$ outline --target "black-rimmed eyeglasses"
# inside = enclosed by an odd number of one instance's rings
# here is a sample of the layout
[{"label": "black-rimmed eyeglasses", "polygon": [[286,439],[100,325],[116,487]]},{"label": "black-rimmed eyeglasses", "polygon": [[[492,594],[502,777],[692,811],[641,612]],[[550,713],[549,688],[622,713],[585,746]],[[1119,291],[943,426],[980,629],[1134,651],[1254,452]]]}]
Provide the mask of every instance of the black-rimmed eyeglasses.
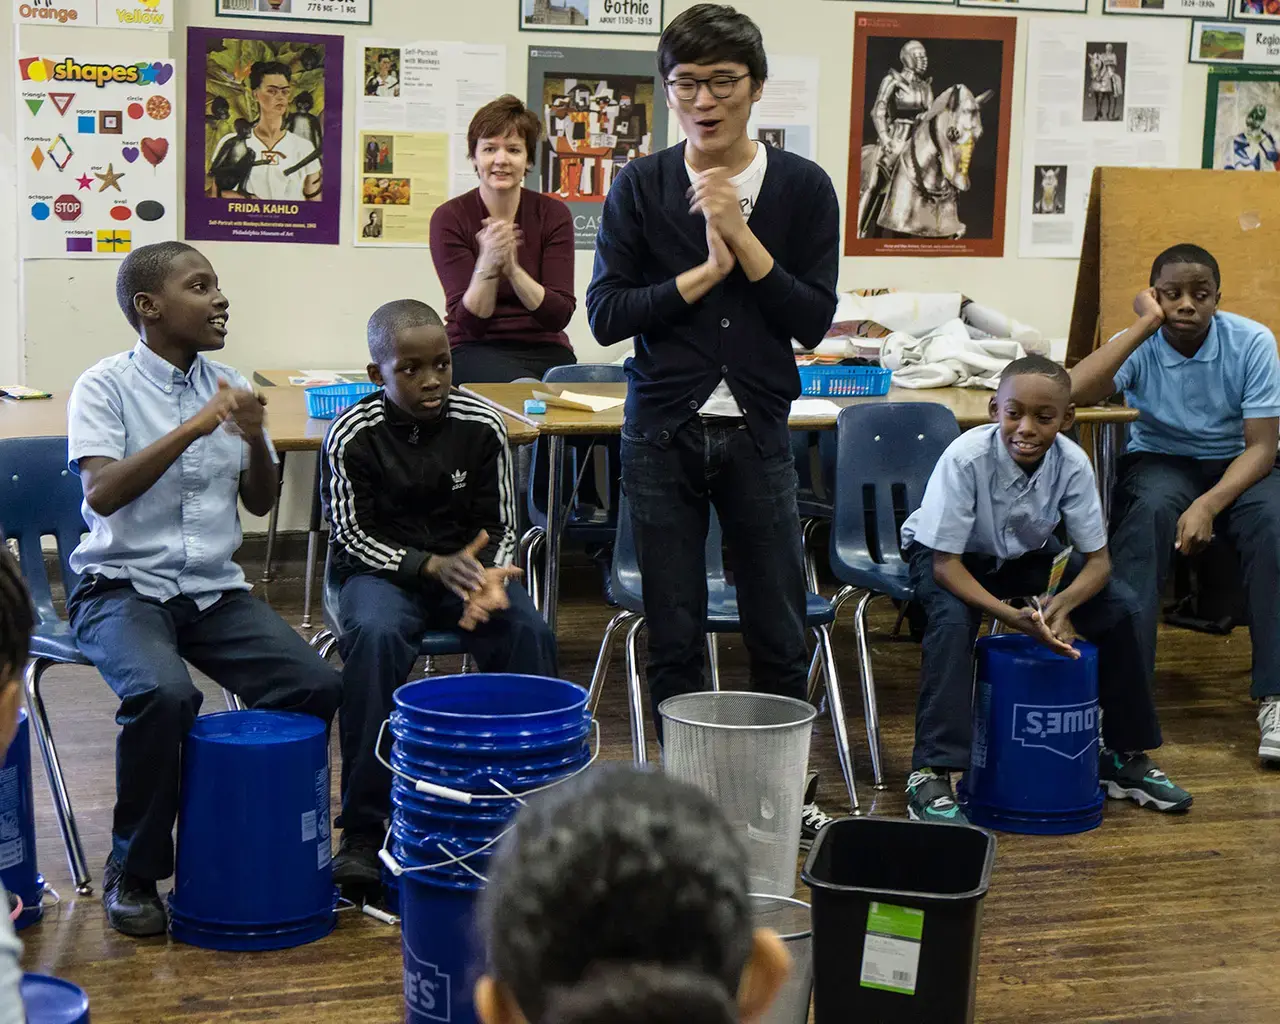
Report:
[{"label": "black-rimmed eyeglasses", "polygon": [[666,80],[664,84],[678,100],[687,102],[695,100],[702,85],[706,85],[713,98],[720,99],[728,99],[733,93],[738,83],[752,76],[749,73],[735,76],[725,75],[717,75],[706,78],[682,77]]}]

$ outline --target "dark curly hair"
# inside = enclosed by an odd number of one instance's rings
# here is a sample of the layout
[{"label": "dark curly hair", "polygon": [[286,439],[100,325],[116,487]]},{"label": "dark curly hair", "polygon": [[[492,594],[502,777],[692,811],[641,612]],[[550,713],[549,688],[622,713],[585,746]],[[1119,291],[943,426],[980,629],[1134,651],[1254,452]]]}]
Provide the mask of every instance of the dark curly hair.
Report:
[{"label": "dark curly hair", "polygon": [[533,1024],[731,1024],[737,1020],[736,993],[752,947],[753,928],[743,850],[717,805],[699,790],[655,772],[604,765],[529,802],[496,857],[480,913],[490,974]]}]

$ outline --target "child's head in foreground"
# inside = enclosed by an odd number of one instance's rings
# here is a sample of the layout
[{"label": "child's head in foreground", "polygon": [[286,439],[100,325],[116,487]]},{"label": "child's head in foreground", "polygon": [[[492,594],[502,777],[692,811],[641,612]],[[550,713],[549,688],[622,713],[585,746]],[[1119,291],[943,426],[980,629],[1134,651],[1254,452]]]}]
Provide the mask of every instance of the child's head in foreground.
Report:
[{"label": "child's head in foreground", "polygon": [[773,1000],[789,969],[789,958],[776,933],[753,929],[745,866],[746,856],[717,805],[699,790],[658,773],[613,764],[593,770],[529,802],[495,859],[482,911],[489,974],[476,986],[476,1006],[483,1024],[734,1024],[758,1020]]},{"label": "child's head in foreground", "polygon": [[1171,341],[1194,345],[1206,337],[1221,297],[1221,274],[1217,260],[1206,250],[1190,243],[1182,243],[1165,250],[1153,261],[1150,282],[1164,315],[1164,332]]},{"label": "child's head in foreground", "polygon": [[1011,362],[1003,371],[996,395],[990,402],[989,415],[998,425],[1002,441],[1015,462],[1026,470],[1038,466],[1060,432],[1069,428],[1074,421],[1075,410],[1071,400],[1071,377],[1061,365],[1043,356],[1031,355]]},{"label": "child's head in foreground", "polygon": [[452,380],[451,350],[442,319],[429,305],[415,299],[402,299],[386,303],[377,309],[368,321],[367,336],[370,358],[367,370],[371,381],[383,387],[386,397],[405,413],[417,419],[434,421],[442,415]]},{"label": "child's head in foreground", "polygon": [[131,327],[152,347],[168,345],[188,354],[222,349],[225,345],[229,303],[220,290],[217,276],[208,260],[190,245],[175,240],[135,248],[122,262],[117,273],[117,301]]},{"label": "child's head in foreground", "polygon": [[34,627],[34,611],[18,563],[4,544],[0,540],[0,758],[13,740],[17,728],[18,714],[22,701],[22,688],[20,680],[28,658],[30,638]]}]

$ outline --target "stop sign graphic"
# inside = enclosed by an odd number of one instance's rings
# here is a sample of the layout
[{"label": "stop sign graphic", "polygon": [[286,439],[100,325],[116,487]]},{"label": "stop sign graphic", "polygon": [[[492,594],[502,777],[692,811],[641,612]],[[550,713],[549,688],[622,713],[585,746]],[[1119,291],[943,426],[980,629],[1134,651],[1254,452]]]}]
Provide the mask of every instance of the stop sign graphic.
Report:
[{"label": "stop sign graphic", "polygon": [[82,212],[82,204],[78,198],[70,194],[63,194],[56,199],[53,207],[55,215],[61,220],[70,222],[78,219]]}]

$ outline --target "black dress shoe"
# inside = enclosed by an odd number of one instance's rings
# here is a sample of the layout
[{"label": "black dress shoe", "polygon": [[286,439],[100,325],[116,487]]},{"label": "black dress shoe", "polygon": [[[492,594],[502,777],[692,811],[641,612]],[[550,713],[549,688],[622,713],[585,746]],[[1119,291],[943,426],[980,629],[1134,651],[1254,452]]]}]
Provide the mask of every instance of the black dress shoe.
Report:
[{"label": "black dress shoe", "polygon": [[353,899],[353,894],[364,894],[377,891],[381,885],[381,865],[379,854],[383,844],[384,833],[380,830],[346,829],[342,835],[338,852],[334,857],[332,870],[334,883],[341,888],[348,899]]},{"label": "black dress shoe", "polygon": [[107,862],[104,871],[102,899],[109,923],[114,930],[132,937],[146,937],[164,934],[167,929],[167,914],[157,892],[156,882],[131,875],[112,857]]}]

